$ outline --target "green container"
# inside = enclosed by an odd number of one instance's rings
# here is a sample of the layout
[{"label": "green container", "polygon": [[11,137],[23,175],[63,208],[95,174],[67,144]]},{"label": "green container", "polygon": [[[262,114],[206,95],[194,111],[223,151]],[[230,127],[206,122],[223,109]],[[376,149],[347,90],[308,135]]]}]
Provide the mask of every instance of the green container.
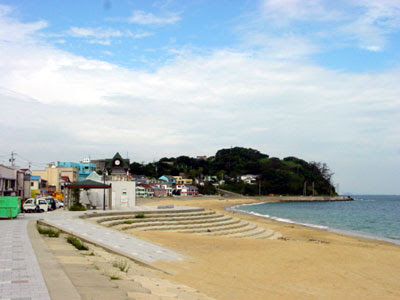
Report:
[{"label": "green container", "polygon": [[21,211],[21,200],[19,197],[13,196],[0,196],[0,218],[15,218]]}]

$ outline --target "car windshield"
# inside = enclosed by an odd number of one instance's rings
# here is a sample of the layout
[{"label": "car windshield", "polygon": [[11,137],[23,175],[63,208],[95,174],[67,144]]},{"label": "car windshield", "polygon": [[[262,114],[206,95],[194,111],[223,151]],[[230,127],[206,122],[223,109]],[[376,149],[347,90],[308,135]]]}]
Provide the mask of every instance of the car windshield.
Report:
[{"label": "car windshield", "polygon": [[32,204],[32,200],[28,200],[24,203],[27,204]]}]

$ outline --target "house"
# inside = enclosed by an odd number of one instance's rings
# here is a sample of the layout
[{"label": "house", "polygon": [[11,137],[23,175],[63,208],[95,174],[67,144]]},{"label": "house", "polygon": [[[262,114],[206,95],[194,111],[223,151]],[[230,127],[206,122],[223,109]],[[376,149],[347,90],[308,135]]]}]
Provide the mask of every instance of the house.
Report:
[{"label": "house", "polygon": [[181,190],[181,193],[179,193],[183,196],[194,196],[198,195],[198,188],[196,186],[192,185],[184,185]]},{"label": "house", "polygon": [[151,185],[147,184],[141,184],[139,185],[145,188],[145,197],[152,198],[154,194],[153,187]]},{"label": "house", "polygon": [[248,184],[256,184],[259,177],[258,175],[246,174],[247,175],[242,175],[238,178],[242,181]]},{"label": "house", "polygon": [[135,191],[137,199],[138,198],[145,198],[146,196],[146,188],[140,185],[137,185]]},{"label": "house", "polygon": [[176,180],[173,176],[169,175],[164,175],[160,177],[159,176],[159,180],[165,181],[166,183],[175,184],[176,184]]},{"label": "house", "polygon": [[173,176],[174,180],[175,178],[175,182],[178,186],[179,185],[183,184],[183,177],[181,176]]},{"label": "house", "polygon": [[17,167],[0,165],[0,196],[17,196],[24,197],[24,172]]},{"label": "house", "polygon": [[153,185],[154,197],[167,197],[168,195],[168,191],[166,189],[158,187],[154,187]]}]

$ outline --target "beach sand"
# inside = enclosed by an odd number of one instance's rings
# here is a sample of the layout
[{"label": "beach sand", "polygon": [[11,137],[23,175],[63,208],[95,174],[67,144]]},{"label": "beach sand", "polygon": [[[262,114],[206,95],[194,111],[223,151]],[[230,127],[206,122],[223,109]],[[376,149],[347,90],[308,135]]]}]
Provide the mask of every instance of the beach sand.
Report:
[{"label": "beach sand", "polygon": [[174,275],[165,275],[168,279],[194,288],[211,297],[222,300],[245,299],[360,299],[400,299],[400,247],[385,242],[348,236],[317,229],[285,223],[243,214],[227,212],[224,207],[253,201],[247,200],[204,200],[198,198],[189,201],[175,200],[164,200],[145,204],[152,205],[169,204],[195,206],[216,210],[228,215],[233,215],[279,232],[283,234],[284,239],[274,240],[258,240],[246,238],[233,238],[206,236],[160,231],[137,232],[137,236],[160,244],[188,255],[189,258],[181,262],[156,262],[157,266],[169,271]]}]

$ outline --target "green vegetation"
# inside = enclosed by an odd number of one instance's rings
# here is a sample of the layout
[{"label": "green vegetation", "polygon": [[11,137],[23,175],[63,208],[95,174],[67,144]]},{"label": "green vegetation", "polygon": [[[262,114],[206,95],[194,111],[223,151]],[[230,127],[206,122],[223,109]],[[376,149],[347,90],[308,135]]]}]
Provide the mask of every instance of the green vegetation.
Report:
[{"label": "green vegetation", "polygon": [[113,267],[117,268],[122,272],[123,272],[127,273],[130,267],[127,261],[119,260],[118,260],[113,263]]},{"label": "green vegetation", "polygon": [[125,221],[122,223],[129,225],[133,223],[132,221]]},{"label": "green vegetation", "polygon": [[89,248],[84,244],[83,244],[81,240],[77,238],[72,236],[69,236],[66,238],[68,243],[72,244],[75,248],[81,251],[82,250],[89,250]]},{"label": "green vegetation", "polygon": [[[199,193],[204,194],[215,194],[216,190],[212,183],[218,180],[224,180],[225,184],[220,188],[241,194],[254,195],[267,195],[271,194],[288,195],[336,195],[335,189],[331,181],[333,174],[325,163],[317,162],[307,162],[303,160],[292,156],[282,159],[271,157],[256,150],[248,148],[236,147],[217,151],[215,156],[204,159],[197,159],[186,156],[181,156],[174,158],[163,158],[156,162],[146,164],[142,164],[135,162],[130,165],[131,172],[135,174],[158,178],[163,175],[171,175],[175,176],[183,173],[189,178],[202,180],[209,178],[204,186],[199,186]],[[247,184],[238,179],[239,175],[251,174],[260,176],[254,184]]]},{"label": "green vegetation", "polygon": [[72,206],[68,209],[71,211],[85,211],[86,209],[80,202],[80,188],[76,187],[73,187],[72,190]]},{"label": "green vegetation", "polygon": [[60,233],[58,230],[54,230],[50,228],[46,227],[42,227],[38,225],[36,227],[39,233],[43,235],[47,235],[49,237],[54,238],[58,238]]},{"label": "green vegetation", "polygon": [[86,209],[83,205],[79,204],[77,205],[72,205],[69,209],[69,211],[86,211]]},{"label": "green vegetation", "polygon": [[134,216],[136,217],[134,218],[145,218],[145,215],[143,214],[138,214]]}]

